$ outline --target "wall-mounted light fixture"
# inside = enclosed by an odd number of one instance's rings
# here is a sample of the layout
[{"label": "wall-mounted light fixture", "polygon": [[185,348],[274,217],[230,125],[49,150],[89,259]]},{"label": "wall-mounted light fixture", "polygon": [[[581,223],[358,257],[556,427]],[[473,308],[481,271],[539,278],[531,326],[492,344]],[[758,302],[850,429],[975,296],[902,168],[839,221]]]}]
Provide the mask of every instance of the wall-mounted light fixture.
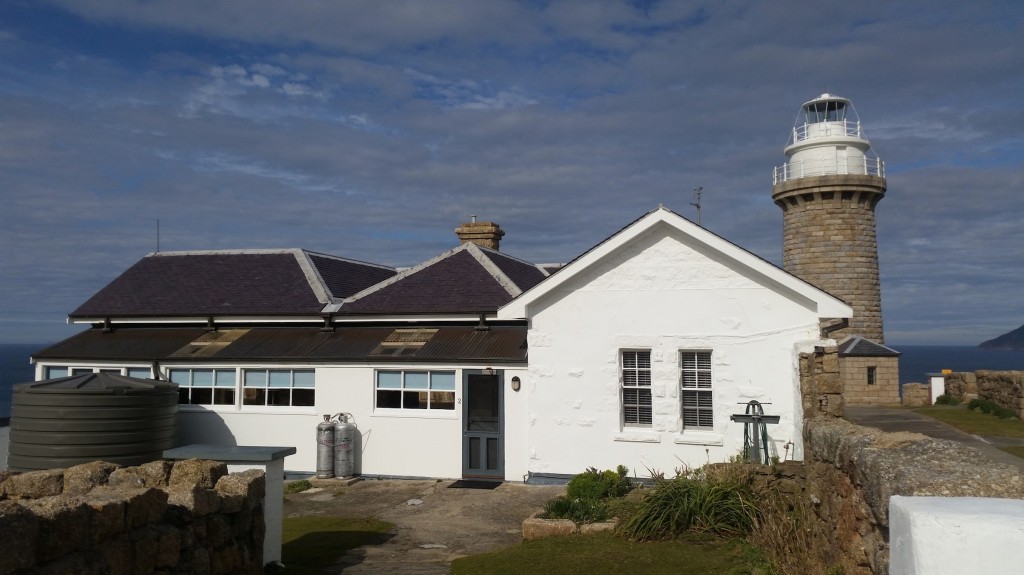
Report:
[{"label": "wall-mounted light fixture", "polygon": [[511,380],[511,387],[513,391],[517,392],[520,390],[521,386],[521,380],[518,376],[514,376]]},{"label": "wall-mounted light fixture", "polygon": [[482,370],[484,375],[493,375],[496,373],[494,369],[490,367],[487,367]]}]

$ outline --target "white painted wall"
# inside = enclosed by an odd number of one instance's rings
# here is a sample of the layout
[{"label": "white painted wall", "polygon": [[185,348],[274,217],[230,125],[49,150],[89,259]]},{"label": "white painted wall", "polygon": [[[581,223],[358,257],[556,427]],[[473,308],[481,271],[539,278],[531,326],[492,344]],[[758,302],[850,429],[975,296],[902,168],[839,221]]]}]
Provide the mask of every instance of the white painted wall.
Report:
[{"label": "white painted wall", "polygon": [[[770,403],[765,413],[782,416],[781,424],[769,426],[770,438],[780,458],[786,454],[784,444],[793,443],[788,456],[802,459],[797,353],[818,344],[818,314],[801,298],[781,295],[785,290],[740,266],[692,242],[687,235],[660,226],[601,261],[528,307],[531,324],[529,335],[529,471],[536,473],[574,474],[588,467],[611,468],[623,463],[641,477],[651,470],[671,474],[676,468],[726,460],[742,450],[743,425],[729,422],[729,415],[744,412],[744,403],[752,399]],[[711,432],[681,429],[679,350],[712,350],[715,426]],[[621,426],[619,351],[625,349],[649,349],[652,353],[653,426],[646,428]]]},{"label": "white painted wall", "polygon": [[[506,478],[521,481],[526,472],[525,392],[511,392],[510,381],[515,374],[526,380],[526,370],[522,367],[494,365],[474,365],[464,366],[413,364],[382,364],[374,365],[316,366],[316,408],[251,408],[182,406],[179,411],[179,444],[195,443],[235,445],[279,445],[297,447],[297,453],[287,458],[287,471],[315,472],[316,466],[316,427],[323,417],[341,412],[351,413],[361,436],[357,459],[357,470],[364,475],[453,478],[462,476],[462,448],[463,426],[462,403],[462,373],[464,369],[480,369],[491,367],[505,370],[505,454]],[[375,410],[375,373],[376,369],[435,370],[456,370],[456,409],[452,411],[438,410]],[[279,367],[296,368],[309,366],[284,365]]]},{"label": "white painted wall", "polygon": [[1024,501],[1015,499],[981,498],[914,497],[892,496],[889,503],[890,543],[890,574],[895,575],[922,575],[999,574],[1020,573],[1022,569],[1017,551],[1024,540]]}]

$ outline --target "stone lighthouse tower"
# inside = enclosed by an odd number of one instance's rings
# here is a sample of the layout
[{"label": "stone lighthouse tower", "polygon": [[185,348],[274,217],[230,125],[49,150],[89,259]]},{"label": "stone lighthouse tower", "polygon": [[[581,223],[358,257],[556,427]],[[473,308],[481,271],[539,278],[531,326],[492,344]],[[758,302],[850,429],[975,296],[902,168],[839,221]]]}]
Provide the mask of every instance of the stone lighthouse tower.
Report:
[{"label": "stone lighthouse tower", "polygon": [[878,343],[884,343],[874,209],[886,192],[883,162],[873,153],[850,100],[826,92],[803,105],[785,150],[788,161],[774,169],[772,198],[784,213],[783,266],[785,270],[846,301],[855,311],[849,327],[833,332],[832,337],[841,340],[850,335],[858,335]]}]

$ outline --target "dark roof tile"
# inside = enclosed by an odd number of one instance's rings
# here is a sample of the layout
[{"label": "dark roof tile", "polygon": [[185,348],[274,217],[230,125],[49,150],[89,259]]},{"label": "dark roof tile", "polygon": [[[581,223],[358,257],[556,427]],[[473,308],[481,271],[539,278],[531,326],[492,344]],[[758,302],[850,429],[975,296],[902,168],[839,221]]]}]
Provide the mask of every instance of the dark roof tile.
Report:
[{"label": "dark roof tile", "polygon": [[210,252],[182,254],[150,254],[131,267],[69,315],[74,318],[111,317],[225,315],[273,315],[318,313],[325,305],[317,297],[293,253],[238,253]]},{"label": "dark roof tile", "polygon": [[839,356],[848,357],[890,357],[899,356],[900,353],[888,347],[881,344],[864,338],[860,336],[851,336],[840,342],[838,349]]},{"label": "dark roof tile", "polygon": [[491,260],[521,291],[525,291],[533,287],[542,281],[546,277],[544,273],[534,265],[503,254],[499,252],[487,249],[481,249],[485,256]]},{"label": "dark roof tile", "polygon": [[393,269],[375,265],[316,254],[309,254],[310,259],[316,267],[332,295],[336,298],[347,298],[367,288],[390,278],[398,272]]},{"label": "dark roof tile", "polygon": [[468,313],[491,312],[513,299],[511,295],[498,281],[467,249],[463,248],[432,262],[397,279],[393,282],[343,305],[339,314],[408,314],[431,313]]}]

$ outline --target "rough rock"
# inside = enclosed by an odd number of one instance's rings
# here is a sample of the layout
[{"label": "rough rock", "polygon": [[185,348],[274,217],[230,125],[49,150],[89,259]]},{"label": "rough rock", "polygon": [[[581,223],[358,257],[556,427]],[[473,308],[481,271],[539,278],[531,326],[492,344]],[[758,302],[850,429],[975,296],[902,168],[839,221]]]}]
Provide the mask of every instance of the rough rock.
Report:
[{"label": "rough rock", "polygon": [[189,459],[175,462],[171,471],[168,485],[172,488],[179,485],[197,486],[207,489],[213,489],[219,479],[228,473],[226,464],[222,462],[194,459]]},{"label": "rough rock", "polygon": [[63,490],[63,470],[57,469],[51,469],[10,475],[4,483],[4,489],[8,498],[39,498],[59,495]]},{"label": "rough rock", "polygon": [[5,575],[19,569],[31,567],[34,563],[38,533],[38,518],[22,505],[12,501],[0,501],[0,523],[3,527],[0,539],[0,574]]},{"label": "rough rock", "polygon": [[63,487],[63,493],[70,495],[78,495],[83,494],[98,486],[105,485],[112,472],[121,467],[117,464],[100,461],[92,462],[67,468],[64,472]]}]

